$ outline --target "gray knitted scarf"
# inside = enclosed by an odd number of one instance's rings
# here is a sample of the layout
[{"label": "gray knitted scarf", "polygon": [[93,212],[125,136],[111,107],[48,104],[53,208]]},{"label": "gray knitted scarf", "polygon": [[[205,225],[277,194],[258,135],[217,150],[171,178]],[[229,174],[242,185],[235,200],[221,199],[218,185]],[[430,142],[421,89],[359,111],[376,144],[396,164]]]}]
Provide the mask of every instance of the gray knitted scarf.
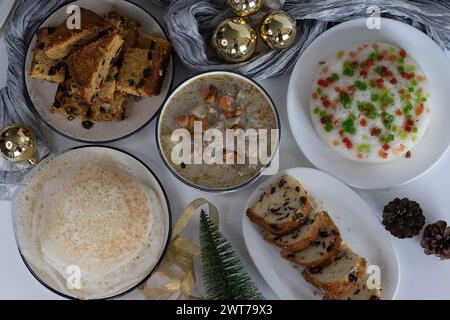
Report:
[{"label": "gray knitted scarf", "polygon": [[[290,0],[266,0],[267,4],[275,7],[284,3],[283,8],[298,20],[299,36],[295,44],[288,49],[261,53],[248,62],[239,64],[224,64],[218,60],[209,47],[210,36],[215,26],[221,21],[232,14],[223,0],[147,0],[168,7],[164,20],[167,31],[180,60],[186,67],[198,71],[205,71],[213,69],[234,70],[256,79],[280,76],[290,70],[298,57],[311,42],[322,32],[337,23],[359,17],[367,17],[367,8],[372,5],[378,6],[384,16],[390,17],[410,24],[426,33],[434,40],[449,54],[450,48],[450,0]],[[12,123],[23,123],[33,128],[39,139],[39,147],[41,158],[49,152],[40,129],[41,123],[29,109],[25,98],[23,76],[26,45],[38,25],[53,11],[62,4],[70,2],[70,0],[19,0],[5,33],[5,39],[9,60],[7,87],[0,90],[0,128]],[[0,199],[10,199],[13,191],[29,168],[26,164],[12,165],[0,158]]]}]

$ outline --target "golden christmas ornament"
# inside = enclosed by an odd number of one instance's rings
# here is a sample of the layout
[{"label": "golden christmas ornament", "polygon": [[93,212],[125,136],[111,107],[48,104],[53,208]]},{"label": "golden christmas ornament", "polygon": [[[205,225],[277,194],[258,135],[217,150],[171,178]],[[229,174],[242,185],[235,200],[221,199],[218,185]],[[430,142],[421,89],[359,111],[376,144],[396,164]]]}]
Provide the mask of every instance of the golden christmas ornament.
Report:
[{"label": "golden christmas ornament", "polygon": [[296,21],[287,13],[283,11],[279,10],[274,10],[267,14],[264,18],[260,30],[261,38],[273,49],[283,49],[289,47],[294,41],[296,37]]},{"label": "golden christmas ornament", "polygon": [[261,0],[228,0],[228,3],[232,10],[239,16],[243,17],[258,12],[262,7],[263,1]]},{"label": "golden christmas ornament", "polygon": [[15,163],[27,161],[34,165],[38,163],[39,159],[37,151],[37,142],[34,134],[28,127],[21,125],[14,124],[4,128],[0,134],[0,155],[8,161],[12,163]]},{"label": "golden christmas ornament", "polygon": [[236,63],[244,61],[248,59],[252,56],[256,49],[257,35],[254,29],[248,24],[246,20],[240,17],[233,17],[235,18],[228,19],[219,24],[214,32],[212,40],[212,44],[220,58],[221,58],[227,62]]}]

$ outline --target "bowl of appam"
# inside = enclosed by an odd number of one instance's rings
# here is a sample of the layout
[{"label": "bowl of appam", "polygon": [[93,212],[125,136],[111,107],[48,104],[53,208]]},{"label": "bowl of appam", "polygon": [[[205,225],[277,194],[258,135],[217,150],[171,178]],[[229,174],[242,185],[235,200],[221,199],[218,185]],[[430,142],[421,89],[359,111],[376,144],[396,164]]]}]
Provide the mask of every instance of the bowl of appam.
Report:
[{"label": "bowl of appam", "polygon": [[13,227],[19,252],[23,261],[28,269],[37,280],[48,289],[61,296],[70,299],[92,300],[116,298],[132,291],[146,281],[157,268],[164,256],[170,241],[171,227],[171,212],[166,193],[158,178],[146,164],[131,154],[111,147],[84,146],[76,148],[45,158],[27,174],[14,196],[12,210]]}]

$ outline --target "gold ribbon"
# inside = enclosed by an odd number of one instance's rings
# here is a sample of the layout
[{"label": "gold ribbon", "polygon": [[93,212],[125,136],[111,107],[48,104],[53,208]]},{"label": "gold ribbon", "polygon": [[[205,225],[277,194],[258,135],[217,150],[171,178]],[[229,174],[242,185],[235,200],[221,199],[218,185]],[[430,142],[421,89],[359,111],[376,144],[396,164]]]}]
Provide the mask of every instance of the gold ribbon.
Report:
[{"label": "gold ribbon", "polygon": [[[196,279],[194,265],[194,257],[200,255],[200,249],[198,245],[180,235],[181,231],[186,227],[196,213],[201,207],[205,207],[205,211],[216,225],[219,225],[219,217],[217,209],[213,204],[206,200],[201,198],[193,201],[188,205],[179,219],[172,229],[172,238],[165,257],[159,267],[149,279],[139,288],[146,299],[166,300],[178,294],[177,300],[196,299],[202,299],[191,295],[191,293],[196,284]],[[160,280],[167,279],[164,281]]]}]

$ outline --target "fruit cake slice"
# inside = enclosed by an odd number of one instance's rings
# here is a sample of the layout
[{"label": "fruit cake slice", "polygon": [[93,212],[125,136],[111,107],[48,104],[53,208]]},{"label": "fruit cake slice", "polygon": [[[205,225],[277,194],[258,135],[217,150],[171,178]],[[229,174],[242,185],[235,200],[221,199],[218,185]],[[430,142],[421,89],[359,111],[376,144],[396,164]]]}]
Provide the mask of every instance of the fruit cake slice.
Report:
[{"label": "fruit cake slice", "polygon": [[324,291],[330,296],[343,294],[357,289],[358,284],[364,276],[366,265],[366,260],[362,257],[355,253],[345,244],[343,244],[338,254],[328,266],[322,267],[307,268],[301,273],[306,280],[318,288]]},{"label": "fruit cake slice", "polygon": [[128,94],[118,91],[116,91],[112,100],[110,103],[105,102],[100,99],[100,97],[95,98],[89,109],[88,116],[90,120],[101,122],[102,121],[112,121],[116,122],[125,119],[125,115],[128,101]]},{"label": "fruit cake slice", "polygon": [[71,30],[67,27],[66,21],[55,28],[52,28],[52,37],[50,43],[45,49],[45,54],[52,59],[62,59],[86,45],[102,36],[107,30],[111,28],[111,24],[106,19],[87,9],[81,8],[80,10],[81,26],[80,30],[75,28]]},{"label": "fruit cake slice", "polygon": [[369,289],[367,285],[368,278],[366,275],[358,284],[357,288],[353,290],[348,294],[341,295],[337,295],[332,293],[326,293],[323,299],[326,300],[381,300],[382,298],[381,292],[381,288],[377,288]]},{"label": "fruit cake slice", "polygon": [[162,86],[171,55],[171,43],[162,39],[150,41],[150,45],[146,48],[130,48],[126,49],[122,65],[120,69],[118,80],[118,88],[122,91],[137,96],[152,96],[160,94]]},{"label": "fruit cake slice", "polygon": [[31,68],[29,74],[31,78],[43,80],[55,83],[60,83],[64,82],[65,77],[65,73],[66,67],[64,62],[60,60],[54,60],[46,56],[45,51],[47,47],[51,40],[52,32],[52,28],[45,27],[38,30],[37,35],[36,45],[34,51]]},{"label": "fruit cake slice", "polygon": [[265,233],[264,239],[274,245],[280,248],[293,252],[304,249],[310,245],[318,236],[319,230],[324,224],[326,212],[313,211],[309,214],[305,223],[290,233],[283,235],[278,235],[270,233]]},{"label": "fruit cake slice", "polygon": [[85,118],[88,112],[89,108],[89,104],[83,101],[77,96],[72,93],[71,89],[70,80],[68,79],[63,83],[59,85],[56,94],[54,102],[51,109],[52,113],[66,114],[69,120],[73,120],[75,118]]},{"label": "fruit cake slice", "polygon": [[305,222],[312,208],[310,200],[307,193],[298,180],[288,175],[284,175],[268,187],[261,195],[258,201],[251,207],[247,209],[246,213],[248,217],[252,222],[257,224],[269,232],[278,235],[286,234],[296,229]]},{"label": "fruit cake slice", "polygon": [[120,34],[124,41],[124,48],[130,48],[135,46],[139,37],[139,29],[141,26],[138,21],[129,18],[121,15],[116,11],[110,11],[105,17],[110,23]]},{"label": "fruit cake slice", "polygon": [[297,265],[308,267],[326,266],[326,265],[330,264],[333,259],[339,252],[342,239],[339,231],[332,219],[327,213],[324,213],[324,224],[319,230],[317,238],[313,240],[309,246],[302,250],[295,252],[284,250],[281,252],[281,256]]},{"label": "fruit cake slice", "polygon": [[110,70],[119,51],[124,41],[117,32],[111,32],[104,37],[88,45],[71,55],[67,60],[67,64],[71,80],[72,88],[79,93],[80,97],[84,99],[86,102],[90,102],[94,96],[98,93],[103,83],[107,78]]}]

